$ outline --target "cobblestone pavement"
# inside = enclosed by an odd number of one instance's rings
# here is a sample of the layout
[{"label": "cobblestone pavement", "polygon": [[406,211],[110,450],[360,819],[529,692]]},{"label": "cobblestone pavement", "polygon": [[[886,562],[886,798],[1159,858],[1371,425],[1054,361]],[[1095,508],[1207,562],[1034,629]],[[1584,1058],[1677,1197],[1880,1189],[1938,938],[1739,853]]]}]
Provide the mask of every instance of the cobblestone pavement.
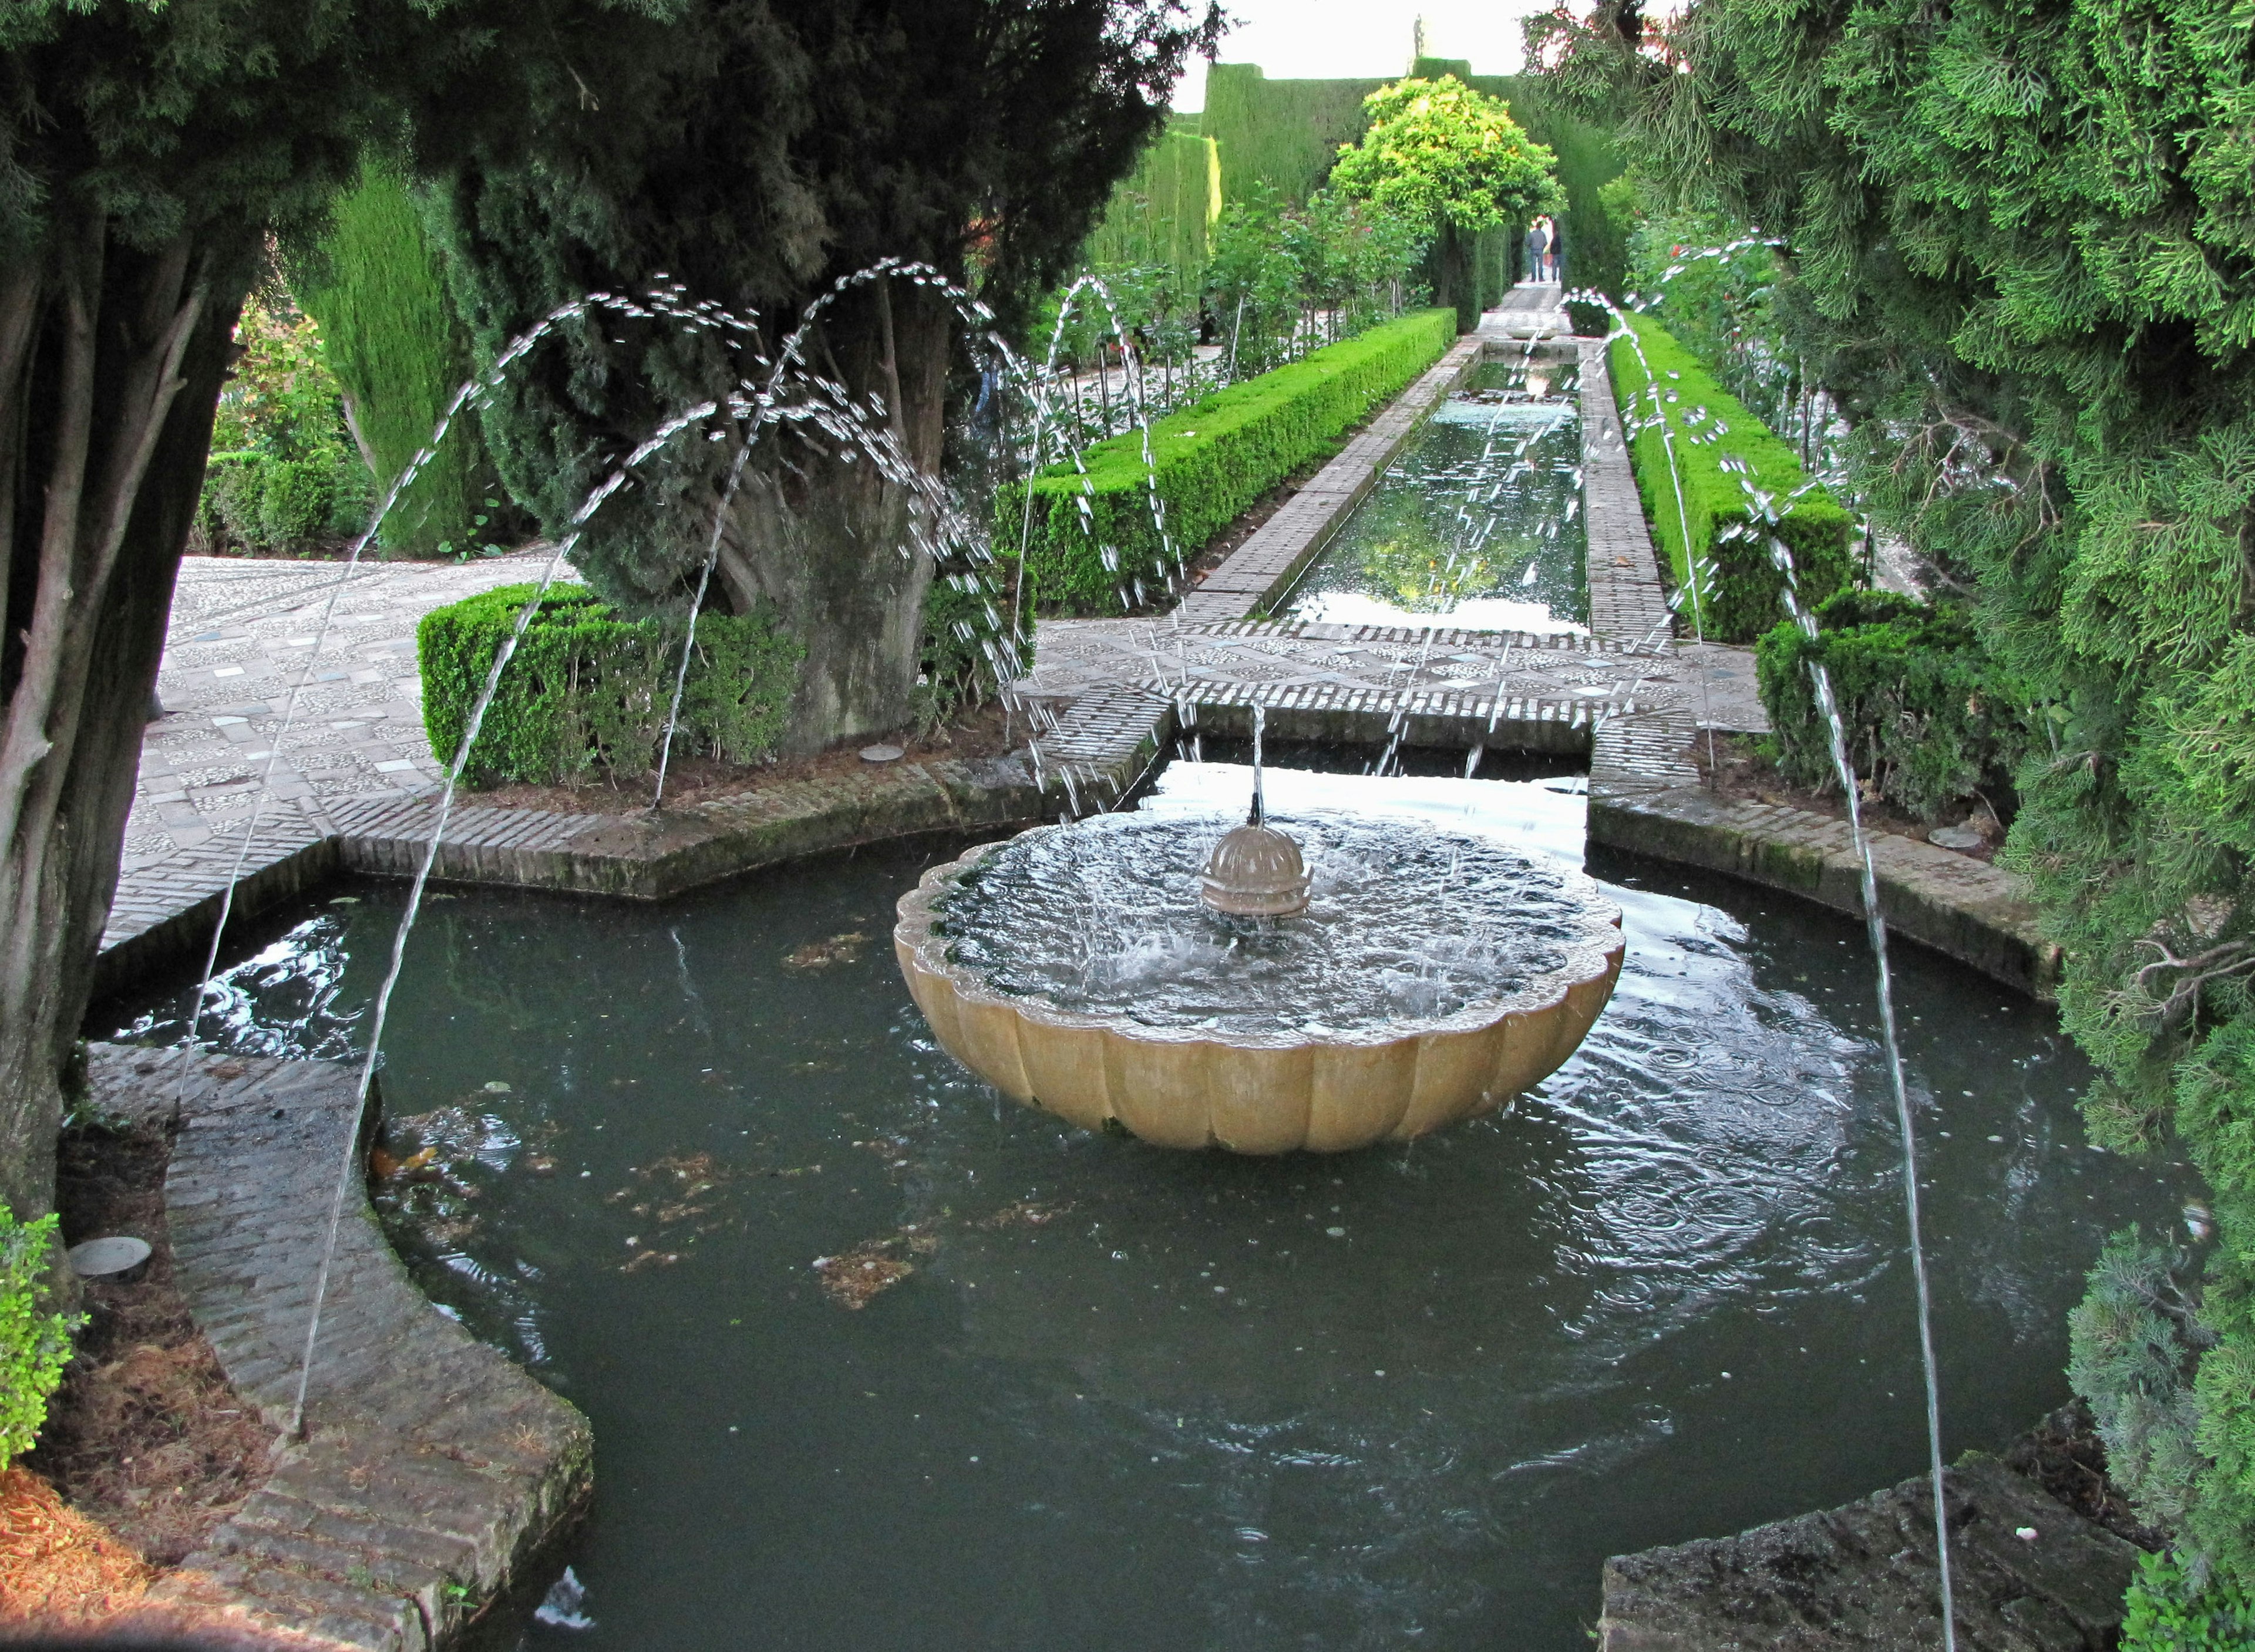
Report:
[{"label": "cobblestone pavement", "polygon": [[1478,331],[1485,338],[1496,341],[1551,337],[1570,329],[1563,305],[1563,288],[1559,283],[1521,282],[1507,293],[1501,305],[1483,314]]},{"label": "cobblestone pavement", "polygon": [[1759,732],[1766,726],[1754,686],[1751,650],[1589,637],[1288,621],[1186,624],[1163,619],[1050,622],[1039,628],[1036,668],[1018,689],[1019,697],[1058,706],[1090,692],[1125,683],[1183,703],[1268,703],[1315,696],[1380,715],[1450,696],[1467,701],[1467,715],[1484,715],[1492,700],[1588,704],[1593,710],[1667,706],[1724,729]]},{"label": "cobblestone pavement", "polygon": [[[439,773],[424,738],[414,640],[415,625],[432,609],[498,585],[538,578],[544,552],[458,564],[370,563],[347,577],[342,562],[187,557],[181,565],[158,687],[165,714],[148,728],[121,869],[126,878],[163,863],[219,855],[231,863],[253,810],[293,684],[300,684],[294,723],[274,763],[264,821],[283,836],[301,824],[317,836],[331,830],[327,809],[346,799],[409,794],[432,787]],[[314,645],[325,606],[335,596],[335,613],[317,658]]]}]

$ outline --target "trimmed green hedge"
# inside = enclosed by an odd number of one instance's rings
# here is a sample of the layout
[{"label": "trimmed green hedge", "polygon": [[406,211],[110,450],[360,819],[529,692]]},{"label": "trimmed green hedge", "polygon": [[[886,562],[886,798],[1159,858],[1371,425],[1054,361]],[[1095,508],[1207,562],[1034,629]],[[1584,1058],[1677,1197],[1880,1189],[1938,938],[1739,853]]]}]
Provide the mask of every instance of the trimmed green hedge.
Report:
[{"label": "trimmed green hedge", "polygon": [[997,490],[994,545],[1005,582],[1023,540],[1026,552],[1022,600],[1044,609],[1085,614],[1122,612],[1122,593],[1139,579],[1152,596],[1169,575],[1151,510],[1149,477],[1155,473],[1170,536],[1180,555],[1191,556],[1277,483],[1327,452],[1340,435],[1430,368],[1457,339],[1457,319],[1452,309],[1415,311],[1284,367],[1229,387],[1151,426],[1152,469],[1146,469],[1140,431],[1098,444],[1081,455],[1085,473],[1064,464],[1034,480],[1031,535],[1026,532],[1027,484],[1019,481]]},{"label": "trimmed green hedge", "polygon": [[[551,586],[505,669],[464,774],[473,786],[516,782],[577,785],[594,778],[621,780],[649,774],[657,762],[683,642],[680,628],[656,619],[628,622],[583,585]],[[707,613],[699,619],[695,654],[686,679],[676,747],[741,764],[769,753],[781,732],[803,649],[765,614],[739,617]],[[426,731],[434,757],[451,765],[496,652],[536,585],[504,586],[433,611],[418,626],[418,644]]]},{"label": "trimmed green hedge", "polygon": [[[1753,515],[1740,474],[1725,467],[1725,459],[1745,465],[1746,480],[1772,497],[1781,515],[1776,530],[1793,556],[1802,601],[1813,607],[1848,584],[1854,570],[1849,547],[1853,519],[1820,487],[1810,485],[1794,452],[1724,388],[1697,360],[1649,317],[1630,319],[1633,334],[1614,340],[1607,357],[1640,496],[1673,586],[1684,588],[1695,557],[1701,567],[1698,620],[1708,640],[1749,643],[1785,617],[1782,576],[1771,561],[1765,536],[1746,529]],[[1668,444],[1654,412],[1666,412],[1681,484],[1681,511],[1670,474]],[[1688,595],[1679,611],[1688,621],[1693,610]],[[1655,377],[1661,385],[1658,409],[1651,390]]]},{"label": "trimmed green hedge", "polygon": [[1774,730],[1763,751],[1789,780],[1820,793],[1837,788],[1828,732],[1816,701],[1809,665],[1820,661],[1829,671],[1858,780],[1874,782],[1881,796],[1922,819],[1934,820],[1948,804],[2008,772],[2027,743],[2020,701],[1965,620],[1892,592],[1853,590],[1839,592],[1816,610],[1819,634],[1813,641],[1791,620],[1781,621],[1755,645],[1760,693]]}]

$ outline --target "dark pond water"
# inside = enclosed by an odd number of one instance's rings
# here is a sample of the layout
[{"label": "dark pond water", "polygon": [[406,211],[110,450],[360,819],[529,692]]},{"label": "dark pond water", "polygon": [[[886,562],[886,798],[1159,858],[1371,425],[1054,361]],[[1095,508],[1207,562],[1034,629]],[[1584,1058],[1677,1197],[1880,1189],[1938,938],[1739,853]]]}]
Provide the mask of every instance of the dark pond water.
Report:
[{"label": "dark pond water", "polygon": [[1542,633],[1586,630],[1585,534],[1580,513],[1580,438],[1571,366],[1494,361],[1478,368],[1465,389],[1444,402],[1278,607],[1291,619],[1350,624],[1437,625]]},{"label": "dark pond water", "polygon": [[[887,942],[893,899],[952,844],[840,856],[655,908],[487,892],[439,900],[410,944],[383,1083],[394,1125],[439,1147],[448,1177],[388,1199],[404,1244],[431,1292],[588,1411],[598,1433],[599,1498],[573,1560],[592,1627],[523,1626],[532,1646],[679,1649],[1447,1648],[1565,1652],[1585,1646],[1603,1557],[1833,1504],[1919,1471],[1925,1449],[1893,1142],[1860,933],[1847,922],[1734,886],[1610,860],[1591,865],[1625,910],[1629,953],[1617,996],[1582,1052],[1513,1112],[1398,1147],[1332,1158],[1188,1156],[1078,1132],[999,1099],[934,1047],[898,980]],[[2104,1233],[2134,1221],[2167,1225],[2183,1200],[2171,1176],[2085,1146],[2071,1101],[2084,1074],[2047,1012],[1942,960],[1905,948],[1897,957],[1911,1078],[1921,1100],[1949,1450],[1999,1444],[2063,1398],[2064,1319]],[[370,882],[288,919],[230,974],[225,1043],[239,1051],[337,1055],[351,1048],[403,892]],[[1275,774],[1272,807],[1399,811],[1578,862],[1580,785]],[[1190,813],[1241,809],[1245,770],[1177,763],[1144,807]],[[165,1037],[176,1010],[156,1000],[118,1012],[126,1036]]]}]

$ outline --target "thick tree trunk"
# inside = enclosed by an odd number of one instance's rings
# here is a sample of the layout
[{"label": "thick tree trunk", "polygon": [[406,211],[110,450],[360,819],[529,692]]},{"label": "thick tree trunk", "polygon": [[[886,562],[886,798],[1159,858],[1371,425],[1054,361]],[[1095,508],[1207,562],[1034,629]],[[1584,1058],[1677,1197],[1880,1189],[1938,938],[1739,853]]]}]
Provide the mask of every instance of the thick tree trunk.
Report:
[{"label": "thick tree trunk", "polygon": [[[866,448],[843,444],[802,423],[770,426],[755,449],[722,536],[717,578],[735,612],[769,603],[807,651],[783,740],[796,753],[900,729],[909,722],[919,663],[923,607],[932,578],[931,508],[917,488],[889,476]],[[905,282],[879,284],[854,293],[826,316],[811,361],[866,408],[874,395],[884,408],[892,448],[924,478],[937,479],[941,458],[945,378],[952,335],[950,310],[923,290]]]},{"label": "thick tree trunk", "polygon": [[1444,219],[1435,248],[1436,282],[1435,304],[1458,310],[1460,332],[1472,332],[1479,324],[1479,301],[1472,264],[1472,239]]},{"label": "thick tree trunk", "polygon": [[150,251],[111,243],[97,222],[79,226],[0,276],[0,563],[7,579],[0,612],[0,1196],[21,1216],[51,1208],[63,1072],[80,1030],[111,898],[173,583],[201,485],[214,412],[256,242],[253,234],[183,238]]}]

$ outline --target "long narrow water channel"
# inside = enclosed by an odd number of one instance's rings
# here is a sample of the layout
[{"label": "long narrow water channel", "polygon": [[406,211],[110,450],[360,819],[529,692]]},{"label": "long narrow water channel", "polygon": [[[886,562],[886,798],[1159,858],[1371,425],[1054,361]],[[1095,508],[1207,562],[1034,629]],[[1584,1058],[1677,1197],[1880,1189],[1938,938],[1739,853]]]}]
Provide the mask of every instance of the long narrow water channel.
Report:
[{"label": "long narrow water channel", "polygon": [[[1095,1648],[1582,1648],[1604,1556],[1830,1505],[1920,1471],[1925,1452],[1891,1117],[1860,930],[1850,921],[1734,885],[1614,858],[1589,864],[1625,911],[1629,955],[1614,1002],[1577,1057],[1514,1111],[1399,1148],[1329,1158],[1181,1155],[1078,1131],[1000,1100],[932,1046],[889,957],[891,901],[952,844],[842,855],[654,907],[490,892],[441,893],[410,942],[381,1084],[397,1156],[435,1151],[382,1194],[397,1240],[432,1294],[590,1412],[598,1437],[598,1502],[573,1559],[592,1627],[523,1626],[535,1647]],[[2105,1233],[2169,1225],[2189,1184],[2087,1147],[2072,1102],[2085,1074],[2047,1012],[1941,958],[1905,948],[1896,983],[1921,1121],[1950,1450],[1999,1444],[2063,1398],[2064,1318]],[[362,882],[285,916],[228,970],[206,1035],[241,1053],[351,1054],[404,891]],[[1272,808],[1416,814],[1580,863],[1579,784],[1271,773]],[[1234,765],[1176,763],[1142,806],[1235,818],[1248,777]],[[109,1032],[158,1041],[179,1033],[183,993],[116,1007]]]},{"label": "long narrow water channel", "polygon": [[1581,516],[1581,445],[1575,366],[1553,361],[1504,359],[1484,361],[1438,407],[1279,606],[1282,617],[1310,621],[1551,633],[1588,629],[1584,524]]}]

